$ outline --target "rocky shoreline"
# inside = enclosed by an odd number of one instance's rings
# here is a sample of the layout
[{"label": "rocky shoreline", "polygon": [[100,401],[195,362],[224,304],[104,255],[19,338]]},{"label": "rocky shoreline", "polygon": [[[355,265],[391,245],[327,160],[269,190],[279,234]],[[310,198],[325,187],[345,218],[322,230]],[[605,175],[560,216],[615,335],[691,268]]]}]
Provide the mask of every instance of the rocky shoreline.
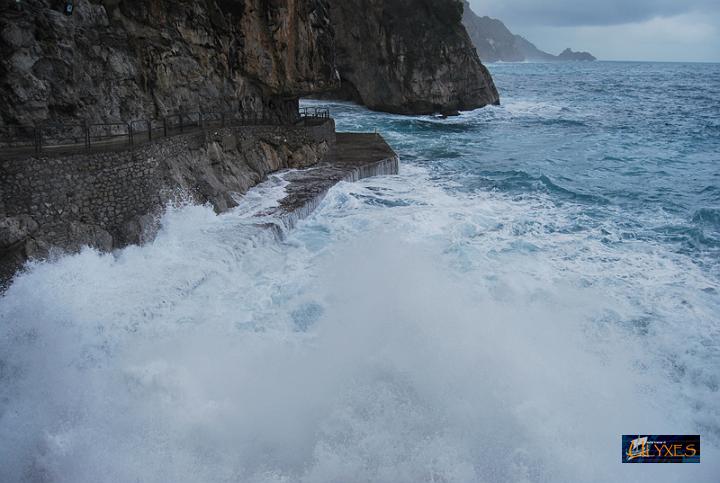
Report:
[{"label": "rocky shoreline", "polygon": [[[311,96],[349,97],[373,109],[404,114],[451,114],[499,102],[499,96],[488,70],[482,65],[462,24],[462,4],[456,0],[350,0],[336,3],[325,0],[215,0],[188,2],[122,0],[104,1],[77,0],[70,14],[52,0],[25,0],[8,9],[0,20],[0,90],[0,185],[0,279],[7,281],[26,260],[77,251],[84,245],[107,251],[148,241],[154,236],[155,218],[171,202],[181,196],[194,203],[210,203],[219,214],[234,207],[239,196],[276,170],[314,168],[294,175],[279,215],[289,220],[311,210],[328,188],[340,180],[397,171],[397,157],[380,136],[336,135],[332,119],[310,127],[299,122],[299,98]],[[86,150],[71,154],[52,152],[6,156],[13,146],[13,132],[34,133],[36,146],[41,146],[45,126],[51,126],[58,137],[66,139],[84,131]],[[154,140],[150,126],[146,135],[153,141],[133,147],[133,124],[156,125],[181,112],[198,112],[197,131]],[[265,125],[209,129],[202,123],[202,112],[235,112],[262,120]],[[132,147],[90,150],[90,124],[126,134]],[[82,146],[83,139],[73,139],[72,145]]]},{"label": "rocky shoreline", "polygon": [[6,279],[29,258],[48,258],[51,252],[76,252],[84,245],[106,251],[148,241],[154,234],[154,219],[168,204],[180,199],[200,204],[210,203],[218,214],[236,206],[236,197],[264,180],[268,174],[282,169],[311,167],[333,155],[335,144],[334,121],[327,120],[316,126],[249,126],[221,129],[175,136],[135,148],[111,152],[17,158],[0,162],[0,177],[3,189],[0,194],[0,278]]},{"label": "rocky shoreline", "polygon": [[0,285],[5,285],[26,261],[77,252],[86,245],[104,252],[146,242],[155,238],[158,217],[169,203],[184,202],[211,204],[218,214],[237,206],[237,199],[272,173],[287,169],[296,169],[286,175],[287,193],[276,208],[265,213],[287,229],[312,212],[332,186],[341,181],[351,181],[382,174],[397,174],[399,167],[399,158],[379,134],[335,133],[333,120],[328,120],[316,127],[253,127],[231,128],[179,136],[134,150],[92,155],[69,155],[57,159],[33,158],[0,162],[0,172],[4,188],[0,197]]}]

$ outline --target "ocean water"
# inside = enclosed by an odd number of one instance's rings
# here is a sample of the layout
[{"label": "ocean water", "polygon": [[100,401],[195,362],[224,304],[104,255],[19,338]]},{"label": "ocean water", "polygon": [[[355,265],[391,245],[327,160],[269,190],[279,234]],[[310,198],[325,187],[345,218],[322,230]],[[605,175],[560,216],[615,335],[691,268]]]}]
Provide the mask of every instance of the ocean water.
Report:
[{"label": "ocean water", "polygon": [[[402,158],[401,174],[337,185],[313,214],[279,240],[254,228],[251,217],[283,196],[281,174],[251,192],[235,211],[217,217],[208,206],[168,206],[158,238],[151,244],[104,255],[91,251],[29,266],[0,300],[0,481],[111,482],[499,482],[720,481],[720,64],[591,63],[490,65],[504,104],[448,119],[383,115],[346,103],[329,104],[341,130],[382,132]],[[621,434],[702,434],[701,465],[621,465]]]}]

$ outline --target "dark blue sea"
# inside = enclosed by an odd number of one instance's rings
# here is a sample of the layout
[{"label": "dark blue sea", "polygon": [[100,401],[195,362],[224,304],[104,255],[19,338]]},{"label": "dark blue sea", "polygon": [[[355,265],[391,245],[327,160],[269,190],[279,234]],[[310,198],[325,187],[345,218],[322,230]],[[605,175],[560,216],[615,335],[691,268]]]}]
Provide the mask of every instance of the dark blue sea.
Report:
[{"label": "dark blue sea", "polygon": [[[249,193],[235,211],[217,217],[210,207],[169,206],[156,241],[107,255],[91,251],[29,266],[0,300],[0,467],[9,481],[278,482],[717,482],[720,478],[720,64],[596,63],[490,65],[503,104],[449,118],[382,115],[348,103],[329,103],[340,131],[379,131],[401,156],[401,174],[336,185],[314,213],[279,240],[254,232],[255,216],[283,198],[285,182],[281,173]],[[622,434],[701,434],[701,464],[621,465]]]}]

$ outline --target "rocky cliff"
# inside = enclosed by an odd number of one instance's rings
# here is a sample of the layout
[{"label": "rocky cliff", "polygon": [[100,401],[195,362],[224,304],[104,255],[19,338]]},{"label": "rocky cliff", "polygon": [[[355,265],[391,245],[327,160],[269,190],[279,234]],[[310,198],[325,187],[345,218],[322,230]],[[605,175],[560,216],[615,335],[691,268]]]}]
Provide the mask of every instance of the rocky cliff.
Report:
[{"label": "rocky cliff", "polygon": [[464,6],[463,23],[482,61],[489,62],[558,61],[588,61],[597,60],[591,54],[584,52],[572,52],[569,48],[558,56],[542,51],[522,36],[514,34],[508,29],[502,21],[486,16],[482,17],[473,12],[468,2],[464,0]]},{"label": "rocky cliff", "polygon": [[299,97],[339,88],[342,71],[345,90],[372,108],[404,113],[452,112],[498,102],[498,95],[487,69],[481,64],[461,23],[462,5],[456,0],[346,0],[330,3],[326,0],[116,0],[74,1],[70,16],[62,11],[69,2],[50,0],[1,1],[0,27],[0,127],[50,121],[99,123],[155,118],[182,110],[213,110],[240,109],[264,114],[275,125],[260,127],[228,127],[212,130],[200,125],[192,133],[148,141],[132,148],[80,151],[64,156],[50,150],[40,157],[27,152],[1,152],[0,173],[0,286],[28,258],[47,257],[55,250],[72,252],[86,245],[106,250],[144,241],[151,233],[152,218],[180,192],[198,203],[211,203],[219,213],[234,206],[235,198],[276,170],[313,166],[333,152],[334,124],[330,119],[311,126],[294,125]]},{"label": "rocky cliff", "polygon": [[50,0],[25,0],[19,2],[4,0],[0,27],[0,124],[26,124],[42,120],[71,120],[86,119],[92,122],[108,122],[156,117],[181,110],[241,108],[279,118],[295,115],[298,97],[332,88],[337,82],[333,33],[326,0],[147,0],[77,0],[72,15],[62,13],[66,2]]},{"label": "rocky cliff", "polygon": [[408,114],[458,111],[498,102],[498,95],[488,72],[478,59],[461,23],[462,4],[455,0],[208,0],[198,2],[187,0],[76,0],[71,16],[63,12],[66,2],[54,0],[2,0],[0,29],[0,126],[49,121],[125,122],[136,119],[155,118],[182,110],[226,110],[240,108],[286,121],[295,114],[298,98],[338,88],[339,71],[343,78],[342,97],[352,97],[375,109]]},{"label": "rocky cliff", "polygon": [[455,113],[459,110],[468,110],[499,102],[499,96],[489,72],[481,63],[462,24],[462,4],[456,0],[343,0],[332,2],[330,12],[336,34],[337,62],[342,81],[340,89],[332,94],[336,97],[357,101],[372,109],[403,114]]}]

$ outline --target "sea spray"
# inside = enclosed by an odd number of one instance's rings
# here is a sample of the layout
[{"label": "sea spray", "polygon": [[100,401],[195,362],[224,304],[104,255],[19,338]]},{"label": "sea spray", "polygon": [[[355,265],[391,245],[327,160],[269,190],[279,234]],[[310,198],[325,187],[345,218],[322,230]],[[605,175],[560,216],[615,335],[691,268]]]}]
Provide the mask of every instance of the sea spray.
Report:
[{"label": "sea spray", "polygon": [[[233,212],[218,216],[208,207],[187,206],[168,209],[155,242],[105,255],[90,250],[50,263],[37,263],[21,274],[0,301],[0,465],[7,481],[250,481],[448,481],[713,481],[720,475],[719,326],[720,301],[713,213],[717,179],[710,163],[717,141],[693,126],[713,122],[709,104],[696,111],[664,102],[668,92],[658,78],[699,80],[716,75],[712,67],[693,67],[693,77],[681,66],[598,63],[576,73],[570,65],[495,66],[506,91],[504,106],[475,112],[448,121],[375,114],[347,104],[332,105],[340,129],[371,130],[378,125],[404,159],[402,174],[340,184],[330,191],[311,216],[280,237],[256,227],[256,214],[275,205],[283,182],[270,179],[273,194],[252,191]],[[703,456],[700,465],[621,465],[620,435],[636,433],[701,433]],[[623,93],[604,90],[613,76],[629,75],[650,103],[623,110]],[[688,128],[671,137],[664,122]]]},{"label": "sea spray", "polygon": [[[622,289],[608,294],[606,282],[582,283],[595,269],[585,259],[582,275],[544,256],[532,260],[545,243],[573,244],[538,232],[523,248],[512,242],[512,229],[498,229],[497,224],[531,207],[514,206],[501,197],[457,197],[432,186],[426,172],[409,167],[407,175],[342,184],[333,189],[316,214],[281,241],[270,239],[247,248],[238,238],[232,214],[217,217],[205,206],[169,211],[155,243],[111,256],[90,251],[37,267],[16,282],[3,300],[3,435],[3,454],[11,456],[11,476],[75,482],[101,479],[155,481],[332,481],[355,474],[358,481],[512,481],[623,480],[617,449],[622,431],[654,427],[676,432],[697,424],[691,411],[666,411],[677,405],[678,383],[668,384],[662,358],[647,346],[660,343],[662,334],[643,334],[621,324],[637,311]],[[699,481],[714,471],[712,436],[704,448],[706,464],[683,472]],[[594,450],[592,460],[577,459],[577,450],[590,444]],[[648,471],[669,481],[681,473]],[[403,200],[388,210],[386,202]]]}]

